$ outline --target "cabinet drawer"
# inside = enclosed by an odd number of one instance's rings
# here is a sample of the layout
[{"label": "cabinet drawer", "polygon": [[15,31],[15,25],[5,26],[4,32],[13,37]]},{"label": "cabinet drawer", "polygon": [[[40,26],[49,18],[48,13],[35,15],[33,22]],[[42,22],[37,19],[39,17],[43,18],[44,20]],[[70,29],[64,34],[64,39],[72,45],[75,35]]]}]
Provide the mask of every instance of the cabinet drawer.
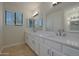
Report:
[{"label": "cabinet drawer", "polygon": [[56,51],[61,51],[62,46],[61,48],[61,46],[62,45],[53,41],[47,40],[45,40],[45,43],[52,48],[58,50]]},{"label": "cabinet drawer", "polygon": [[79,56],[79,50],[76,49],[68,46],[63,46],[63,53],[70,56]]}]

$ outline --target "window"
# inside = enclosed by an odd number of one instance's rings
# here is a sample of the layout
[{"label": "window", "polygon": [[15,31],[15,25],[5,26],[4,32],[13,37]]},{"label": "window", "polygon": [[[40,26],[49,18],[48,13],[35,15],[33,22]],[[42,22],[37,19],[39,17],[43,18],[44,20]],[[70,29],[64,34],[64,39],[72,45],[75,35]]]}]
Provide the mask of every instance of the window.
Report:
[{"label": "window", "polygon": [[23,14],[21,12],[17,11],[16,13],[15,11],[15,25],[22,25],[23,23]]},{"label": "window", "polygon": [[23,23],[23,14],[22,13],[18,11],[14,12],[9,10],[6,10],[5,13],[5,24],[10,25],[16,25],[17,27],[17,25],[21,26]]},{"label": "window", "polygon": [[5,11],[5,24],[10,25],[14,25],[14,13],[12,11],[8,10],[9,11]]}]

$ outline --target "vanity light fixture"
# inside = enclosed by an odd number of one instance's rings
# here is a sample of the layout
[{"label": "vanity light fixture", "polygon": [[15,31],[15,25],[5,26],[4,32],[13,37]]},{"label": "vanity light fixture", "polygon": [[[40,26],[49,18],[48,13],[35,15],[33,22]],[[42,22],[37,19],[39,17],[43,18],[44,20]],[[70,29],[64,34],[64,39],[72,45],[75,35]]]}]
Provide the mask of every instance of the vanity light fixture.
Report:
[{"label": "vanity light fixture", "polygon": [[38,15],[38,11],[36,11],[33,15],[33,17],[37,16]]}]

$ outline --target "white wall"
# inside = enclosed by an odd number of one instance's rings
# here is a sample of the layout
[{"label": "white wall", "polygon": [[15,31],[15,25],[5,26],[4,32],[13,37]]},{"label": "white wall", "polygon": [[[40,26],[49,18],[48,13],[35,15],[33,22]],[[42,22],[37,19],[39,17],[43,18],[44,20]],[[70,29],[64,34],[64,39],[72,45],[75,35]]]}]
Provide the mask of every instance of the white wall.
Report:
[{"label": "white wall", "polygon": [[2,7],[3,3],[0,3],[0,49],[2,47],[3,41],[2,43],[3,37],[2,38],[3,33],[2,35],[3,31],[2,32],[3,29],[3,8],[2,10],[3,6]]},{"label": "white wall", "polygon": [[[4,24],[3,30],[4,28],[3,32],[4,31],[3,35],[4,33],[4,38],[3,42],[4,44],[2,45],[6,46],[19,43],[23,43],[24,41],[24,23],[23,26],[9,26],[5,25],[5,23]],[[23,12],[22,9],[21,4],[15,3],[4,3],[3,8],[4,6],[4,11],[7,10],[11,10],[15,12],[15,11],[19,11]],[[3,21],[5,22],[5,20]]]},{"label": "white wall", "polygon": [[[8,3],[4,3],[3,7],[4,5],[4,12],[6,9],[14,11],[19,11],[23,12],[24,18],[24,19],[23,23],[24,21],[23,26],[6,26],[4,22],[4,28],[3,26],[4,31],[3,35],[4,33],[4,38],[3,43],[4,41],[4,46],[10,45],[13,44],[20,43],[24,42],[24,30],[28,30],[28,20],[33,14],[33,12],[39,10],[40,12],[39,4],[41,3],[35,3],[37,2],[33,3],[29,2],[31,3],[24,3],[26,2],[20,3],[12,3],[6,2]],[[5,23],[5,20],[4,21]]]}]

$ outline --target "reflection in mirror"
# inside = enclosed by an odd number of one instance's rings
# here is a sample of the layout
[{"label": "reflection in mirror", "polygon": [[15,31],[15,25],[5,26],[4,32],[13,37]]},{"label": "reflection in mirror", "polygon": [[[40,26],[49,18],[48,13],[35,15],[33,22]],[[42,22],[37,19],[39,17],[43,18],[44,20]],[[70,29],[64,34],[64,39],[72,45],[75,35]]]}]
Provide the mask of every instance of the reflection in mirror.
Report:
[{"label": "reflection in mirror", "polygon": [[77,7],[72,9],[71,9],[66,12],[65,14],[66,20],[67,30],[70,32],[79,32],[79,8]]},{"label": "reflection in mirror", "polygon": [[29,29],[32,31],[33,31],[35,27],[34,23],[35,25],[35,20],[33,18],[29,18],[29,23],[28,21],[29,25]]},{"label": "reflection in mirror", "polygon": [[41,30],[43,29],[43,18],[39,17],[37,18],[30,18],[29,21],[29,28],[34,31]]},{"label": "reflection in mirror", "polygon": [[38,30],[42,30],[43,24],[43,20],[40,16],[40,18],[35,19],[35,28]]},{"label": "reflection in mirror", "polygon": [[70,24],[70,29],[72,30],[79,31],[79,20],[77,21],[71,21]]}]

